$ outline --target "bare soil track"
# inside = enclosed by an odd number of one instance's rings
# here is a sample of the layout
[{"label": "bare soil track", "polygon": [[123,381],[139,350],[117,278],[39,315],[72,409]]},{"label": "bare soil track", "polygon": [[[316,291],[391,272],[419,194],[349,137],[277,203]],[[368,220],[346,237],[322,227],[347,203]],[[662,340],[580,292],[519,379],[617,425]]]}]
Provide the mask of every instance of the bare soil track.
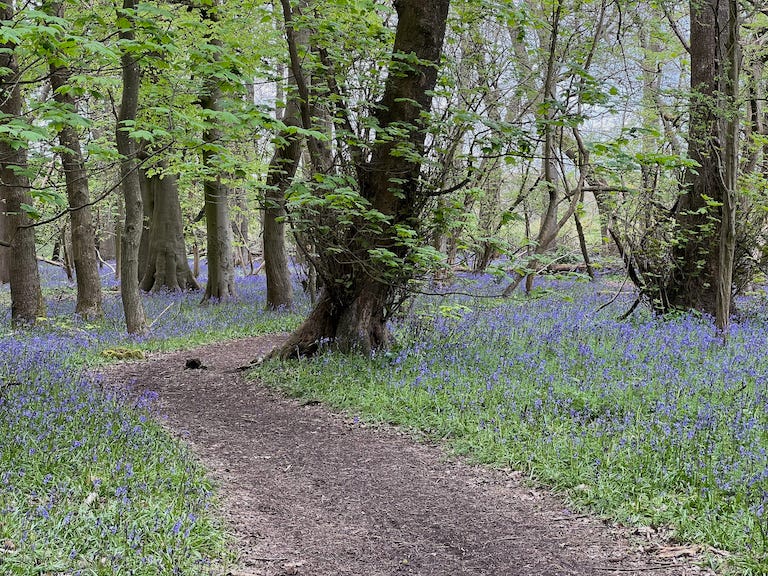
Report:
[{"label": "bare soil track", "polygon": [[[159,412],[166,416],[168,427],[188,441],[220,486],[227,520],[239,543],[241,564],[233,576],[383,576],[406,575],[441,576],[467,575],[520,576],[640,575],[679,576],[710,574],[681,553],[664,554],[664,544],[592,517],[569,512],[561,499],[526,485],[515,472],[493,470],[448,457],[439,447],[419,443],[400,430],[385,426],[368,427],[316,404],[287,398],[245,378],[235,370],[279,343],[281,336],[262,336],[149,357],[146,361],[120,363],[103,371],[108,384],[159,392]],[[189,358],[199,358],[206,369],[184,369]]]}]

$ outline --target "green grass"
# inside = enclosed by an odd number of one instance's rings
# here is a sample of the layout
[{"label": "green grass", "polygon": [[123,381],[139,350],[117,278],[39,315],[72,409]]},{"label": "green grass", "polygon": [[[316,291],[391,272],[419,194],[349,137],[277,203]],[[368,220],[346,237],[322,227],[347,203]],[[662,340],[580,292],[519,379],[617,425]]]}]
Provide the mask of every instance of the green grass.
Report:
[{"label": "green grass", "polygon": [[[729,551],[732,557],[720,569],[746,575],[768,574],[767,518],[763,507],[768,498],[768,414],[764,375],[768,375],[768,360],[761,351],[768,336],[768,328],[761,320],[736,326],[731,341],[724,347],[706,321],[690,315],[664,322],[642,315],[629,322],[614,321],[616,309],[593,316],[600,304],[592,288],[560,288],[534,300],[497,303],[490,307],[431,305],[397,330],[399,348],[370,360],[333,354],[292,363],[266,362],[251,375],[289,394],[318,400],[368,421],[396,424],[486,464],[520,469],[537,482],[563,493],[573,505],[627,524],[665,527],[676,541],[702,544]],[[705,561],[720,563],[715,555]]]}]

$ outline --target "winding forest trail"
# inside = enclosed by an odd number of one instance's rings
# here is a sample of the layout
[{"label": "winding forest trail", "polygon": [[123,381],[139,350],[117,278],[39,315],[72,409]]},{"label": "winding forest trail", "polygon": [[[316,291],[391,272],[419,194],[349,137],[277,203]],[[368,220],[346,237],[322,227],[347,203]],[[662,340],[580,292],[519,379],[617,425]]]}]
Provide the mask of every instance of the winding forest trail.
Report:
[{"label": "winding forest trail", "polygon": [[[188,441],[220,486],[227,519],[239,542],[241,564],[232,576],[387,576],[400,575],[447,576],[575,576],[651,574],[666,576],[713,574],[682,556],[667,558],[663,544],[604,523],[594,517],[571,513],[558,498],[525,485],[515,473],[489,469],[448,458],[439,447],[421,444],[391,426],[366,427],[319,405],[286,398],[234,370],[280,343],[280,336],[263,336],[201,347],[193,350],[151,356],[148,360],[110,366],[103,373],[109,384],[159,392],[159,410],[170,429]],[[195,357],[208,367],[204,370],[185,370],[186,359]]]}]

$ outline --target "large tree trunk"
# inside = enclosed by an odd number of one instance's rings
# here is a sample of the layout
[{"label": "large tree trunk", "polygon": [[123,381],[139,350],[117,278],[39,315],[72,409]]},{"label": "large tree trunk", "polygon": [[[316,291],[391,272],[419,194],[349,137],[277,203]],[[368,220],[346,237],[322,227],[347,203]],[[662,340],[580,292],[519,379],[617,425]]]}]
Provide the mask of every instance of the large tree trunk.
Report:
[{"label": "large tree trunk", "polygon": [[[320,255],[324,288],[310,315],[282,348],[274,353],[283,358],[313,354],[323,342],[328,341],[341,351],[354,351],[368,354],[387,345],[389,341],[385,324],[388,306],[408,281],[407,274],[387,275],[385,268],[371,259],[370,249],[386,250],[404,259],[410,250],[398,240],[398,231],[405,227],[417,230],[424,197],[419,182],[421,163],[417,158],[423,154],[426,135],[423,114],[430,110],[445,33],[449,0],[399,0],[394,3],[398,16],[391,66],[398,71],[387,76],[383,96],[376,113],[380,134],[396,125],[401,135],[396,141],[379,137],[372,146],[370,160],[366,162],[353,150],[360,193],[374,209],[389,218],[388,226],[366,227],[363,221],[346,234],[346,245],[351,248],[342,260],[330,253]],[[302,93],[301,71],[292,28],[289,0],[283,0],[293,71],[297,78],[302,99],[306,101],[306,84]],[[305,128],[310,127],[308,109],[302,108],[302,120]],[[411,153],[404,157],[402,150],[405,144]],[[409,55],[406,65],[402,54]]]},{"label": "large tree trunk", "polygon": [[727,116],[736,115],[734,94],[738,76],[738,61],[731,31],[736,29],[736,6],[717,0],[696,0],[691,2],[691,97],[688,155],[698,166],[688,171],[684,192],[680,197],[677,214],[682,240],[674,253],[676,266],[667,288],[667,299],[671,308],[699,310],[717,316],[719,323],[724,322],[730,311],[730,298],[733,245],[721,248],[722,243],[732,244],[734,219],[735,167],[737,137],[728,126]]},{"label": "large tree trunk", "polygon": [[[204,303],[211,300],[224,301],[236,297],[233,249],[233,238],[229,204],[229,190],[222,180],[217,162],[216,148],[221,146],[222,132],[215,124],[216,120],[212,118],[209,122],[210,126],[204,131],[203,140],[205,144],[202,155],[203,164],[206,174],[203,185],[204,195],[207,241],[208,279],[203,299]],[[201,107],[206,111],[219,112],[221,108],[222,91],[217,78],[213,75],[206,79],[204,89],[199,99]],[[201,15],[212,24],[217,23],[216,7],[219,2],[213,2],[213,9],[201,9]],[[222,46],[218,38],[209,38],[209,43],[214,47]],[[216,50],[212,50],[212,64],[217,63],[220,59]]]},{"label": "large tree trunk", "polygon": [[[68,202],[70,207],[72,251],[77,284],[77,296],[75,312],[85,319],[93,319],[102,316],[102,293],[96,253],[96,245],[88,183],[88,176],[86,172],[77,131],[73,126],[65,126],[59,131],[60,151],[65,177]],[[50,64],[51,74],[50,80],[55,101],[72,113],[76,111],[76,104],[73,96],[67,89],[71,75],[69,69],[62,65]],[[64,18],[63,4],[57,3],[52,5],[51,10],[56,16]]]},{"label": "large tree trunk", "polygon": [[[117,149],[121,156],[121,164],[122,188],[125,206],[125,220],[120,241],[120,286],[127,331],[132,334],[143,333],[148,329],[138,283],[138,255],[143,219],[143,209],[140,186],[136,143],[129,135],[128,128],[135,120],[137,111],[140,82],[140,72],[135,53],[125,50],[121,56],[123,90],[116,132]],[[133,26],[137,0],[123,0],[123,9],[117,12],[128,26],[119,30],[119,39],[131,43],[135,37]]]},{"label": "large tree trunk", "polygon": [[[204,188],[206,226],[208,277],[203,301],[215,300],[220,301],[225,301],[236,296],[234,273],[232,242],[232,234],[228,203],[228,189],[221,181],[219,177],[212,181],[205,181]],[[204,164],[209,153],[203,152]]]},{"label": "large tree trunk", "polygon": [[196,290],[201,289],[189,266],[183,232],[182,214],[179,199],[176,175],[166,174],[161,176],[156,174],[146,178],[147,191],[152,200],[152,214],[149,227],[147,260],[140,286],[141,290],[154,292],[162,289],[174,291]]},{"label": "large tree trunk", "polygon": [[[12,314],[12,322],[16,325],[33,324],[37,318],[45,314],[35,248],[34,228],[27,227],[31,221],[22,209],[22,204],[31,204],[29,179],[26,173],[27,167],[26,142],[11,142],[6,136],[0,139],[0,200],[4,199],[8,226],[7,234],[3,240],[10,244],[9,253],[10,260],[9,268]],[[22,113],[22,100],[19,81],[20,75],[15,54],[16,45],[10,41],[0,45],[0,113],[5,118],[19,118]],[[13,3],[0,4],[0,26],[13,21],[14,14]]]}]

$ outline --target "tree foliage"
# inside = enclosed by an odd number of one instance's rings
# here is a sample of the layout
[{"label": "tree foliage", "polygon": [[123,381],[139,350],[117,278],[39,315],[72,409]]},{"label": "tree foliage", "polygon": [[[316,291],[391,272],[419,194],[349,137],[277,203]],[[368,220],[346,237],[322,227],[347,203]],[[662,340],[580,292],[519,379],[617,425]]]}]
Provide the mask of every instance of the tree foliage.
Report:
[{"label": "tree foliage", "polygon": [[[729,31],[742,53],[739,79],[727,80],[729,55],[725,31],[709,45],[696,25],[701,3],[578,0],[531,3],[453,0],[439,60],[433,62],[411,50],[392,52],[408,1],[335,0],[137,3],[130,15],[105,2],[64,1],[62,13],[52,2],[23,4],[0,29],[0,40],[18,63],[19,112],[2,117],[0,139],[11,152],[23,151],[28,160],[13,173],[29,180],[28,197],[19,203],[43,256],[56,252],[70,213],[62,154],[73,147],[58,140],[64,130],[82,144],[82,167],[89,184],[98,245],[110,237],[120,207],[114,192],[139,167],[151,178],[176,180],[187,243],[196,246],[216,214],[200,210],[228,190],[232,197],[218,207],[233,210],[242,226],[219,261],[246,261],[263,251],[252,239],[261,233],[257,211],[268,210],[268,237],[287,238],[278,265],[282,281],[269,298],[278,307],[289,302],[291,258],[308,264],[337,306],[355,293],[361,277],[393,288],[377,306],[386,320],[422,280],[447,277],[454,269],[492,270],[507,279],[507,293],[525,278],[561,262],[598,257],[598,265],[622,264],[644,301],[659,313],[690,307],[724,317],[714,285],[724,286],[722,242],[733,246],[733,284],[727,295],[746,289],[768,263],[765,233],[766,195],[765,12],[750,5],[729,5],[739,25],[702,28]],[[119,118],[124,89],[120,57],[134,57],[141,65],[135,119]],[[436,80],[426,92],[391,96],[392,83],[418,69]],[[699,174],[731,182],[728,195],[692,192]],[[719,70],[703,71],[713,83],[700,80],[701,47],[717,45]],[[126,136],[139,155],[131,159],[117,151],[115,134]],[[50,89],[49,79],[54,69],[68,70],[67,80]],[[738,163],[723,162],[727,134]],[[714,140],[698,129],[714,122],[720,134]],[[204,256],[214,258],[218,241],[210,235]],[[224,239],[234,226],[226,221],[214,227]],[[228,297],[226,278],[210,296]],[[120,161],[136,162],[121,176]],[[135,38],[120,37],[130,22]],[[267,260],[282,249],[271,243]],[[290,167],[279,151],[290,151]]]}]

